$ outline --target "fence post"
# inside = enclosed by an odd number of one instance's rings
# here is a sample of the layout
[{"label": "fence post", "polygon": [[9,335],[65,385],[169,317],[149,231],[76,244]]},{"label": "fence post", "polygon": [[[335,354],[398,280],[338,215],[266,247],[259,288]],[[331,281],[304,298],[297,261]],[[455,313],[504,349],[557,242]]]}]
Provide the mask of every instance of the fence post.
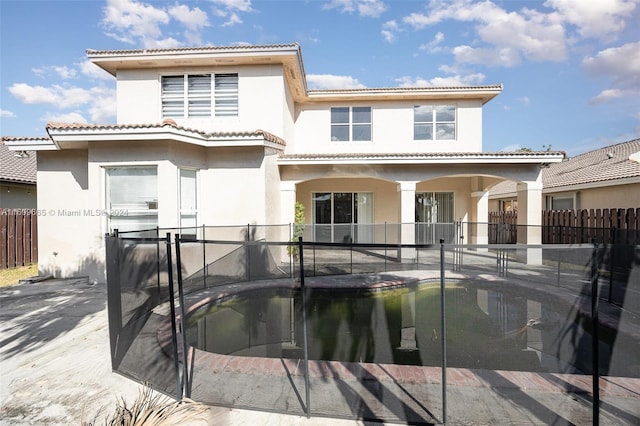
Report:
[{"label": "fence post", "polygon": [[442,420],[443,424],[446,424],[447,416],[446,391],[447,384],[446,383],[446,357],[447,359],[446,350],[446,299],[445,292],[446,288],[445,281],[445,258],[444,239],[440,239],[440,280],[441,302],[441,336],[442,358],[442,404],[443,416]]},{"label": "fence post", "polygon": [[592,425],[599,426],[599,405],[600,401],[599,396],[599,328],[598,301],[598,247],[593,240],[593,251],[591,269],[591,305],[592,327]]},{"label": "fence post", "polygon": [[306,304],[306,295],[304,267],[303,252],[303,241],[302,237],[299,237],[298,242],[298,247],[300,263],[300,286],[302,305],[303,336],[304,359],[305,373],[305,381],[306,409],[307,418],[310,418],[310,405],[309,382],[308,352],[308,337],[307,333]]},{"label": "fence post", "polygon": [[[166,233],[166,237],[165,241],[167,261],[169,291],[170,313],[172,329],[172,336],[173,354],[176,380],[177,400],[182,400],[182,388],[178,355],[178,351],[176,331],[177,331],[175,302],[174,297],[174,291],[173,272],[171,250],[171,237],[170,233]],[[115,231],[117,237],[117,229]]]},{"label": "fence post", "polygon": [[183,386],[185,395],[188,399],[190,396],[189,373],[188,369],[189,363],[189,354],[187,348],[187,339],[186,334],[187,334],[185,318],[185,308],[181,262],[180,239],[180,234],[175,234],[176,254],[176,267],[178,282],[178,288],[180,308],[180,326],[182,339],[183,365]]},{"label": "fence post", "polygon": [[609,279],[608,298],[608,302],[612,304],[612,296],[614,269],[615,268],[614,261],[614,253],[616,238],[616,230],[615,226],[610,229],[610,241],[609,264]]}]

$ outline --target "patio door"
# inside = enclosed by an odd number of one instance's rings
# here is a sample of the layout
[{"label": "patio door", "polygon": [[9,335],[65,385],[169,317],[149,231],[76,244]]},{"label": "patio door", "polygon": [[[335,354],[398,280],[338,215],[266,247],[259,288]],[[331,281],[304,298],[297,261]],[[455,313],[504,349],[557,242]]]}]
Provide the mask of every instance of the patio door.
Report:
[{"label": "patio door", "polygon": [[340,243],[359,242],[373,242],[373,193],[342,192],[328,193],[313,193],[314,226],[314,237],[317,242],[336,242]]},{"label": "patio door", "polygon": [[440,239],[444,239],[446,243],[453,243],[455,234],[454,217],[454,192],[421,192],[416,194],[415,209],[416,235],[416,244],[434,244],[439,243]]}]

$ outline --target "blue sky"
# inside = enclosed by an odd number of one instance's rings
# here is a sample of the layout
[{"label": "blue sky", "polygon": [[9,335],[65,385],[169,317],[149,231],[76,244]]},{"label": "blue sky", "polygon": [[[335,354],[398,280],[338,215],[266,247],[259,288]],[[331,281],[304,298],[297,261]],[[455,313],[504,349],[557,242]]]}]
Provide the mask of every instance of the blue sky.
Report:
[{"label": "blue sky", "polygon": [[538,151],[551,145],[554,150],[564,150],[571,156],[589,150],[640,137],[640,0],[552,0],[530,1],[503,0],[399,1],[365,0],[289,1],[267,0],[150,0],[64,1],[0,0],[0,136],[44,136],[47,121],[115,123],[115,79],[86,61],[85,49],[107,50],[212,45],[300,43],[309,88],[333,88],[504,84],[504,92],[485,106],[483,137],[485,151],[511,150],[526,146]]}]

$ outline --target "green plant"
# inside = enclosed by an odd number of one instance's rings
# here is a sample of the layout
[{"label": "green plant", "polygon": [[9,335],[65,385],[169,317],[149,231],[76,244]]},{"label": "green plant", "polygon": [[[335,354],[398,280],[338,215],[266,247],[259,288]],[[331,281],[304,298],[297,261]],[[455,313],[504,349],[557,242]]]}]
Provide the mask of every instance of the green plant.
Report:
[{"label": "green plant", "polygon": [[304,233],[305,217],[304,206],[301,202],[296,202],[295,206],[293,232],[291,240],[294,244],[288,246],[288,254],[296,259],[298,258],[299,250],[298,246],[294,243],[297,243],[300,237],[302,237]]}]

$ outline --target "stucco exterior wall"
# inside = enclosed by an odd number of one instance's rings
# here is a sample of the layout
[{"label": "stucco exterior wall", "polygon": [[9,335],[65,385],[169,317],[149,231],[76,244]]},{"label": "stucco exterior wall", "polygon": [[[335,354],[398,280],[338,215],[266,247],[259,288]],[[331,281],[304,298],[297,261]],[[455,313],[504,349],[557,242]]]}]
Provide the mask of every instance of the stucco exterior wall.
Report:
[{"label": "stucco exterior wall", "polygon": [[[431,152],[478,152],[482,150],[482,105],[480,101],[464,101],[448,102],[444,101],[430,102],[425,101],[385,102],[365,103],[367,102],[306,104],[297,106],[295,143],[287,148],[287,153],[380,153],[399,152],[408,153]],[[457,105],[456,139],[449,141],[414,141],[414,106],[419,104],[448,105]],[[349,142],[345,141],[331,141],[331,108],[342,106],[372,106],[372,141]]]},{"label": "stucco exterior wall", "polygon": [[157,166],[158,204],[158,227],[173,228],[179,226],[179,168],[197,169],[198,204],[197,225],[231,225],[277,223],[276,218],[280,218],[279,199],[279,176],[276,163],[276,151],[270,151],[266,157],[264,148],[257,147],[235,148],[208,148],[166,141],[144,142],[105,142],[91,145],[88,150],[45,151],[38,159],[38,209],[48,213],[38,219],[42,231],[39,235],[39,266],[41,273],[51,273],[58,277],[89,276],[92,280],[101,282],[105,280],[103,235],[110,231],[107,216],[93,213],[106,208],[106,168],[120,166]]},{"label": "stucco exterior wall", "polygon": [[147,70],[122,70],[117,73],[117,124],[162,123],[161,76],[166,75],[196,74],[203,73],[238,73],[238,101],[239,113],[238,117],[216,117],[204,119],[173,119],[180,125],[208,132],[253,131],[261,129],[279,136],[284,134],[286,92],[282,67],[265,65],[266,66],[238,67],[174,68]]},{"label": "stucco exterior wall", "polygon": [[599,188],[585,189],[578,191],[578,196],[579,208],[584,209],[623,208],[638,208],[640,205],[640,182],[634,184],[610,186]]},{"label": "stucco exterior wall", "polygon": [[39,189],[37,200],[40,215],[38,219],[39,232],[38,237],[39,258],[38,263],[39,273],[57,276],[84,276],[91,275],[95,278],[104,267],[103,255],[100,251],[102,244],[99,225],[100,221],[99,217],[84,213],[97,206],[90,205],[89,198],[88,152],[84,150],[67,150],[63,151],[43,151],[38,153],[37,180]]},{"label": "stucco exterior wall", "polygon": [[37,205],[37,192],[36,185],[32,184],[24,184],[9,182],[2,182],[0,185],[0,209],[35,209]]}]

